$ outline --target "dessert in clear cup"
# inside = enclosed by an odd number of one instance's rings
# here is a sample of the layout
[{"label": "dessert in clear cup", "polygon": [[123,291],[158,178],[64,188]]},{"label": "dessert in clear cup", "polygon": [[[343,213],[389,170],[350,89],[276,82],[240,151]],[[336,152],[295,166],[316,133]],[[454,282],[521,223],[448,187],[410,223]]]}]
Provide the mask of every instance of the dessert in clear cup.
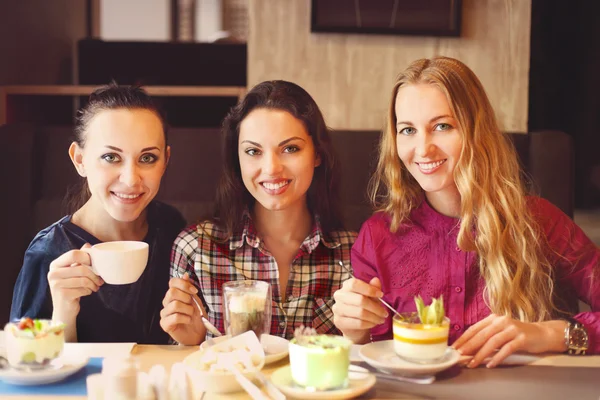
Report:
[{"label": "dessert in clear cup", "polygon": [[270,330],[271,318],[271,291],[270,286],[267,282],[259,281],[246,280],[240,281],[227,282],[223,286],[223,293],[225,308],[225,323],[226,333],[232,336],[236,336],[248,331],[253,331],[259,339],[262,334],[268,334]]},{"label": "dessert in clear cup", "polygon": [[297,335],[290,341],[289,352],[291,375],[294,383],[310,391],[329,390],[345,388],[348,384],[348,370],[350,362],[350,349],[353,342],[341,336],[329,335]]},{"label": "dessert in clear cup", "polygon": [[21,320],[9,323],[4,327],[5,335],[6,355],[9,363],[12,367],[23,369],[43,369],[51,366],[51,362],[61,354],[64,346],[64,330],[65,326],[62,322],[42,319],[38,319],[22,318]]},{"label": "dessert in clear cup", "polygon": [[425,306],[423,301],[419,295],[415,299],[417,306],[417,312],[409,312],[394,316],[393,323],[394,348],[397,355],[405,360],[417,363],[433,363],[441,361],[444,357],[447,351],[450,320],[445,315],[443,304],[443,298],[433,299],[430,306]]}]

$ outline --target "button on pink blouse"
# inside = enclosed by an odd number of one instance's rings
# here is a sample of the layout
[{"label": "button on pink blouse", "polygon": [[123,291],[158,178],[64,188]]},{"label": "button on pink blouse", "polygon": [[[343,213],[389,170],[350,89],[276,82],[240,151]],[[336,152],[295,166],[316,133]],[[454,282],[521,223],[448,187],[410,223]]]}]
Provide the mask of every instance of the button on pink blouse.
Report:
[{"label": "button on pink blouse", "polygon": [[[476,252],[464,252],[458,249],[456,242],[460,220],[439,214],[425,201],[411,213],[411,224],[404,223],[395,234],[389,231],[390,217],[383,213],[377,213],[365,222],[352,249],[352,266],[356,277],[367,282],[375,276],[380,278],[385,299],[400,312],[415,311],[414,295],[421,295],[427,304],[432,298],[443,295],[447,314],[451,321],[450,343],[454,342],[467,328],[490,314],[490,310],[484,300],[483,293],[485,282],[479,273],[478,258]],[[548,256],[555,269],[557,290],[562,296],[570,297],[569,305],[573,308],[576,297],[591,306],[592,311],[577,314],[575,318],[587,328],[589,336],[589,354],[600,354],[600,251],[571,219],[546,200],[536,197],[528,197],[529,206],[545,235],[552,250]],[[391,315],[385,323],[372,329],[373,340],[391,339]]]}]

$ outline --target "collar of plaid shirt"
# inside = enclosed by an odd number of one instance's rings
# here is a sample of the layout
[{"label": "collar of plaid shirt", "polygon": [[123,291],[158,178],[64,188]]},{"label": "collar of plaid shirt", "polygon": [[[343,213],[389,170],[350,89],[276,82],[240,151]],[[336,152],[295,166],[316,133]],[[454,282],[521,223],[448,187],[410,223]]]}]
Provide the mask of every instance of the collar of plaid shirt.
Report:
[{"label": "collar of plaid shirt", "polygon": [[[252,220],[250,213],[246,210],[244,214],[244,227],[241,232],[233,235],[229,242],[229,246],[230,250],[236,250],[243,246],[244,240],[250,247],[259,248],[261,242]],[[321,241],[327,248],[333,249],[338,247],[342,244],[326,236],[322,231],[318,216],[315,216],[311,232],[303,242],[300,248],[303,252],[311,254]]]}]

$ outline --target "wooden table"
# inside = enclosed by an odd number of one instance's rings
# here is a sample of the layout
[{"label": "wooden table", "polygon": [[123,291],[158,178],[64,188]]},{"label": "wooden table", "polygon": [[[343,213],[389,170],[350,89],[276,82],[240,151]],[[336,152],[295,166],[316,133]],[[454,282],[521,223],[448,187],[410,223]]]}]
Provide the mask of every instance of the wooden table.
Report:
[{"label": "wooden table", "polygon": [[[529,399],[541,399],[548,400],[559,399],[596,400],[600,399],[600,356],[573,357],[564,355],[551,355],[537,359],[528,365],[503,366],[493,369],[480,368],[469,369],[456,366],[438,375],[436,382],[430,385],[418,385],[381,380],[360,399]],[[172,365],[182,360],[188,355],[197,350],[197,347],[135,345],[130,353],[138,358],[142,371],[148,371],[154,364],[163,364],[168,371]],[[205,394],[202,400],[243,399],[250,398],[243,392],[227,395]],[[288,358],[267,366],[263,371],[268,377],[273,371],[288,364]],[[107,351],[96,345],[84,345],[89,356],[96,357]],[[41,395],[34,398],[44,400],[78,400],[86,397],[62,396],[45,396]],[[21,396],[13,396],[14,399],[25,398]],[[110,344],[104,346],[110,348]]]}]

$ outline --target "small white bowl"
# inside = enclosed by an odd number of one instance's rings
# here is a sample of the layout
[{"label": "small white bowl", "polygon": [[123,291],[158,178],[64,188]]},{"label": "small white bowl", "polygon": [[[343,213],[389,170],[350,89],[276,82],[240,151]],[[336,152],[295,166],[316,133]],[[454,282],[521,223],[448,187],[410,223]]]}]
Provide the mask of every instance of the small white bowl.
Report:
[{"label": "small white bowl", "polygon": [[199,369],[198,367],[205,353],[209,351],[225,352],[229,349],[238,349],[247,347],[251,355],[258,356],[260,361],[254,371],[248,371],[242,372],[242,375],[251,380],[255,377],[256,371],[260,371],[263,367],[265,363],[265,356],[263,348],[258,339],[253,331],[249,331],[230,339],[221,341],[213,346],[203,349],[189,355],[183,360],[183,364],[187,366],[188,375],[193,382],[193,385],[203,391],[214,393],[230,393],[243,390],[232,372],[226,371],[208,371]]},{"label": "small white bowl", "polygon": [[[285,338],[268,334],[262,334],[260,340],[262,346],[265,353],[265,364],[270,364],[278,361],[286,357],[289,352],[289,341]],[[222,336],[216,337],[207,340],[200,344],[200,349],[202,350],[206,349],[231,338],[230,334]],[[361,362],[362,359],[358,358]]]}]

